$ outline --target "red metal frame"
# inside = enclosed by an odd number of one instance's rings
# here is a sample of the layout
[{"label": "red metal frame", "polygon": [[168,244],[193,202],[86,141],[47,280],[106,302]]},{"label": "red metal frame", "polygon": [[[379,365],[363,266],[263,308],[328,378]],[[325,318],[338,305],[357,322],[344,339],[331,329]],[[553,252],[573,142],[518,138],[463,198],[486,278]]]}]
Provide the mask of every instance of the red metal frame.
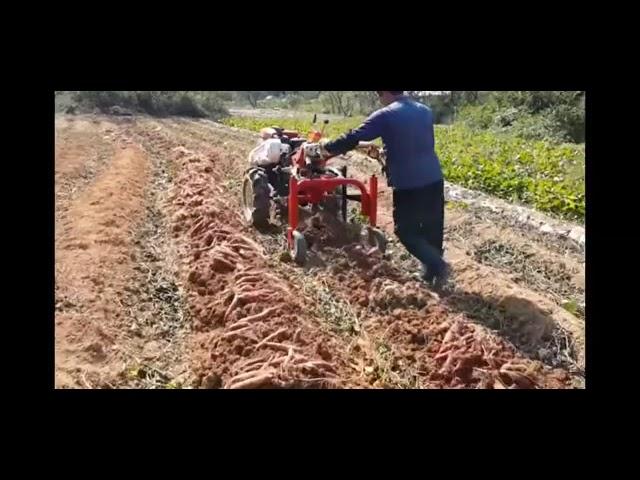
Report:
[{"label": "red metal frame", "polygon": [[337,188],[345,185],[357,187],[361,191],[362,214],[368,217],[371,227],[375,228],[377,220],[377,191],[378,189],[377,178],[374,174],[369,181],[369,192],[363,183],[355,179],[341,178],[323,178],[305,179],[299,180],[294,176],[290,177],[288,206],[289,224],[287,231],[287,237],[290,248],[293,248],[293,231],[297,229],[299,221],[298,210],[300,204],[317,204],[321,202],[329,192],[334,192]]},{"label": "red metal frame", "polygon": [[[377,218],[377,207],[378,179],[374,174],[369,180],[369,192],[363,183],[354,179],[327,177],[299,179],[292,175],[290,179],[288,206],[289,225],[287,231],[288,246],[293,249],[293,231],[297,229],[299,221],[298,211],[299,205],[316,204],[320,203],[329,192],[334,192],[338,187],[351,185],[358,188],[361,193],[362,214],[368,217],[372,228],[376,228]],[[301,147],[297,153],[292,157],[292,165],[304,170],[306,161],[304,147]],[[317,142],[322,138],[323,132],[313,131],[310,135],[310,141]],[[323,167],[330,158],[325,158],[318,166]]]}]

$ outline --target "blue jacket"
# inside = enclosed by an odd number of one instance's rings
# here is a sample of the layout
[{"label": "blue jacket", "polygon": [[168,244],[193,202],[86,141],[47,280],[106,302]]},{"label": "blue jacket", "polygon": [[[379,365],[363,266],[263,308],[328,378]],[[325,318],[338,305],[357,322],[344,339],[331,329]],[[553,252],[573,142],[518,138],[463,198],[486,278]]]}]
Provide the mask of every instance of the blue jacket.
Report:
[{"label": "blue jacket", "polygon": [[433,115],[428,107],[408,97],[403,97],[388,106],[375,112],[358,128],[325,145],[326,150],[332,154],[343,154],[355,148],[360,141],[370,141],[381,137],[387,154],[387,168],[389,185],[397,190],[405,190],[423,187],[443,179],[441,166],[435,150]]}]

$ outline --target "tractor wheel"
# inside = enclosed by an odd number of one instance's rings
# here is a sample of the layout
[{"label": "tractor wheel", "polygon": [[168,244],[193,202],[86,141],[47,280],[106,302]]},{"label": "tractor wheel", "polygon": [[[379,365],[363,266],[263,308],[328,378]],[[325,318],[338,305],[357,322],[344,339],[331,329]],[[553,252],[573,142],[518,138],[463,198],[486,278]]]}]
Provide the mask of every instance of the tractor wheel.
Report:
[{"label": "tractor wheel", "polygon": [[299,232],[296,230],[292,233],[293,239],[293,248],[291,251],[291,256],[296,263],[300,265],[304,265],[307,255],[307,243],[305,237]]},{"label": "tractor wheel", "polygon": [[243,211],[245,219],[249,224],[255,227],[263,227],[269,225],[270,211],[270,188],[267,176],[265,172],[261,170],[253,170],[248,172],[245,176],[243,184]]}]

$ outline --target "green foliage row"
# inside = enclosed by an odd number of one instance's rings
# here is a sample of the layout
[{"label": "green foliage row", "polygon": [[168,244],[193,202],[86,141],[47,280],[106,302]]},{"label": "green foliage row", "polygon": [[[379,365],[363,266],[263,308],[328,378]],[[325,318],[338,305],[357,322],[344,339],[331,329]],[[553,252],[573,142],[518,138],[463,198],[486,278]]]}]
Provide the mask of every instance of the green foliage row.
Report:
[{"label": "green foliage row", "polygon": [[585,142],[585,92],[577,91],[508,91],[506,92],[491,92],[483,102],[468,103],[461,106],[458,112],[457,119],[473,129],[490,129],[496,132],[506,132],[530,140],[543,140],[557,144],[566,142],[581,143]]},{"label": "green foliage row", "polygon": [[584,179],[585,157],[584,146],[573,144],[557,145],[549,142],[526,140],[518,136],[474,131],[461,124],[449,127],[438,127],[436,136],[437,148],[447,180],[465,187],[489,193],[512,202],[530,205],[538,210],[556,215],[569,220],[584,222],[585,208],[585,183]]}]

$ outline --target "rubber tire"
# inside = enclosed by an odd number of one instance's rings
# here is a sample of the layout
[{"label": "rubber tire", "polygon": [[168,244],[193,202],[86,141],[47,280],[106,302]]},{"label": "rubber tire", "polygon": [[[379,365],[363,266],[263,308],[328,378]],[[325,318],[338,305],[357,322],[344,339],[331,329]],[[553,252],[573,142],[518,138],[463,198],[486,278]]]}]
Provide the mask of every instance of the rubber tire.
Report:
[{"label": "rubber tire", "polygon": [[306,262],[307,254],[307,243],[305,237],[299,232],[296,230],[292,232],[293,242],[293,248],[290,253],[292,258],[297,265],[302,265]]},{"label": "rubber tire", "polygon": [[[244,216],[246,221],[254,227],[263,227],[269,225],[270,213],[270,204],[271,200],[270,195],[270,187],[266,173],[260,170],[254,170],[247,173],[244,178],[243,187]],[[247,205],[247,197],[252,197],[251,203]]]}]

